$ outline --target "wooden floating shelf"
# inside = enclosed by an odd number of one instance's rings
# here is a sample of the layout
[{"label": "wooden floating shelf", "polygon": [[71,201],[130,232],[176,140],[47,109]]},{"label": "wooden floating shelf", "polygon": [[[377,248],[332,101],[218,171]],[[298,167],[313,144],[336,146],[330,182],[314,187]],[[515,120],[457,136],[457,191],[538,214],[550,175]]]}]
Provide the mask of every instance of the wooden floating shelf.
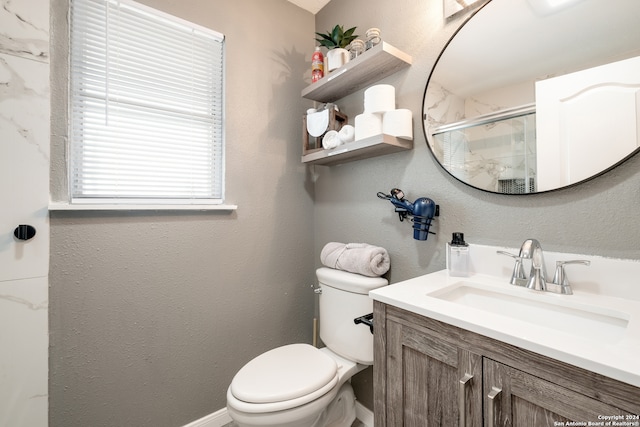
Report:
[{"label": "wooden floating shelf", "polygon": [[411,65],[412,57],[385,42],[381,42],[361,55],[302,90],[302,97],[320,102],[332,102],[367,86],[371,83],[381,79]]},{"label": "wooden floating shelf", "polygon": [[385,134],[381,134],[352,142],[328,150],[322,149],[302,156],[301,160],[304,163],[330,166],[339,164],[402,151],[413,149],[413,141],[392,136]]}]

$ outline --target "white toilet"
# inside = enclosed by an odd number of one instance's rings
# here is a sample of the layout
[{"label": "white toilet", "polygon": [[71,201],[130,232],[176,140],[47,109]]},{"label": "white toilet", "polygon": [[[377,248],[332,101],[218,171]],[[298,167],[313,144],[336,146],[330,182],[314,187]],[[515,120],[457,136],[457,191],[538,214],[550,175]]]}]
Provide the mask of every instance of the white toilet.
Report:
[{"label": "white toilet", "polygon": [[307,344],[291,344],[268,351],[250,361],[235,375],[227,392],[227,407],[229,415],[239,427],[269,426],[286,427],[349,427],[355,419],[355,398],[349,381],[351,377],[373,363],[373,336],[368,325],[355,323],[354,319],[373,312],[373,302],[368,296],[368,291],[387,285],[387,280],[379,277],[369,277],[323,267],[316,271],[320,289],[320,336],[326,347],[319,349]]}]

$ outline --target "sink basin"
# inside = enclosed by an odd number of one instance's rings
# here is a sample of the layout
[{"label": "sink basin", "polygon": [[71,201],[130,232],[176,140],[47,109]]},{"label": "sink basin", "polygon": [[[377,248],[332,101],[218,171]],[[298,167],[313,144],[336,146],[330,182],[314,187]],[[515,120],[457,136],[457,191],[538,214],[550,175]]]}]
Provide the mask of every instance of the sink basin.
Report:
[{"label": "sink basin", "polygon": [[576,304],[571,300],[572,296],[543,293],[522,288],[515,287],[502,289],[492,287],[478,283],[462,281],[427,294],[427,296],[505,317],[505,321],[515,319],[557,331],[563,332],[598,343],[608,343],[613,344],[621,341],[625,337],[631,314],[611,309],[603,309],[596,305]]}]

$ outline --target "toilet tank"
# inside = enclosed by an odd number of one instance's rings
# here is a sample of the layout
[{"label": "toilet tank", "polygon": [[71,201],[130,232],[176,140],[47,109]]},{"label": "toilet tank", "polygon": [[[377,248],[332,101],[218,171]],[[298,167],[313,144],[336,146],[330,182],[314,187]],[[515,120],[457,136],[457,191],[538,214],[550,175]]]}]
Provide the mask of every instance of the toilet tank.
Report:
[{"label": "toilet tank", "polygon": [[373,309],[373,300],[368,296],[368,292],[388,284],[386,279],[379,277],[368,277],[353,273],[323,267],[316,271],[321,291],[319,298],[319,312],[320,338],[326,346],[338,355],[361,364],[373,365],[373,336],[368,325],[354,323],[355,318],[372,313]]}]

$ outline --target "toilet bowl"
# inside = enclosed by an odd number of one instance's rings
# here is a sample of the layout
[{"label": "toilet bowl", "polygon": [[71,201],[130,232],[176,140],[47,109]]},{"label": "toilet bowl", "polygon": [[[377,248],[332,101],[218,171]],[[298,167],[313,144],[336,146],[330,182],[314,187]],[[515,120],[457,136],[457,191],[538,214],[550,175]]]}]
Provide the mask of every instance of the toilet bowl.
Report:
[{"label": "toilet bowl", "polygon": [[387,280],[379,277],[373,278],[321,267],[317,272],[320,288],[320,337],[327,346],[319,349],[308,344],[290,344],[270,350],[256,357],[245,365],[234,377],[227,391],[227,409],[229,415],[239,427],[349,427],[355,419],[355,398],[349,379],[373,363],[373,337],[369,326],[354,323],[354,319],[372,312],[373,302],[368,296],[368,291],[387,284]]},{"label": "toilet bowl", "polygon": [[242,368],[234,378],[227,392],[227,410],[232,419],[241,427],[267,426],[290,427],[350,426],[355,418],[354,400],[353,391],[348,379],[368,366],[344,359],[327,348],[318,349],[307,344],[293,344],[274,349],[255,358]]}]

